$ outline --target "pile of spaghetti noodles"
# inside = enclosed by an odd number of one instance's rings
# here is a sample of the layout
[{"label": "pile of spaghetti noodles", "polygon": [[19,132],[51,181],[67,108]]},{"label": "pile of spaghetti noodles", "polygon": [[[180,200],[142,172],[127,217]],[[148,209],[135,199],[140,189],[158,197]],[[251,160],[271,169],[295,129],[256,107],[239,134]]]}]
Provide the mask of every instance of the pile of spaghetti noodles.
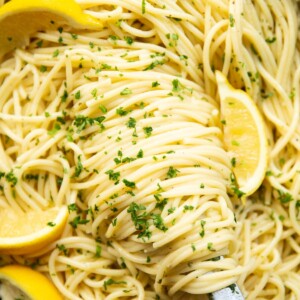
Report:
[{"label": "pile of spaghetti noodles", "polygon": [[[70,213],[69,223],[61,239],[39,252],[28,256],[0,256],[0,263],[5,264],[12,261],[33,266],[51,278],[66,299],[197,299],[203,295],[237,282],[246,299],[300,299],[300,235],[300,154],[300,12],[295,0],[198,1],[185,0],[78,0],[85,12],[103,21],[105,28],[99,32],[72,30],[66,27],[53,31],[39,32],[30,37],[27,46],[7,55],[0,64],[0,171],[18,175],[18,183],[13,187],[1,177],[0,207],[12,206],[19,210],[42,209],[55,205],[67,205]],[[270,160],[264,183],[243,205],[228,194],[232,169],[229,157],[224,149],[214,70],[222,70],[234,87],[243,89],[255,100],[265,119],[270,149]]]}]

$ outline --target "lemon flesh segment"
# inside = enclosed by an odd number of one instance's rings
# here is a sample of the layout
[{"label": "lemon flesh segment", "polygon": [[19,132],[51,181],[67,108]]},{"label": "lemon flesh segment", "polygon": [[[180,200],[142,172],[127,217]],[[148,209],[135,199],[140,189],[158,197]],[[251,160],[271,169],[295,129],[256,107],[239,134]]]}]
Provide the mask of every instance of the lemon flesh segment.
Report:
[{"label": "lemon flesh segment", "polygon": [[264,179],[268,161],[268,150],[266,132],[263,119],[255,103],[247,93],[241,90],[234,89],[230,84],[222,73],[217,71],[216,76],[220,98],[221,110],[221,115],[224,122],[224,141],[226,149],[229,153],[233,162],[233,172],[236,178],[240,190],[248,196],[255,192],[259,187]]},{"label": "lemon flesh segment", "polygon": [[11,299],[46,300],[62,300],[63,298],[50,280],[42,274],[27,267],[19,265],[8,265],[0,268],[0,281],[2,282],[1,287],[0,294],[2,297],[2,299]]},{"label": "lemon flesh segment", "polygon": [[58,207],[51,208],[43,211],[16,212],[11,209],[0,209],[0,253],[5,254],[27,254],[36,252],[40,250],[44,247],[58,239],[62,234],[68,218],[68,211],[66,206],[58,208]]},{"label": "lemon flesh segment", "polygon": [[40,30],[44,30],[51,29],[56,30],[63,25],[68,25],[77,29],[100,29],[103,27],[101,22],[92,16],[84,13],[76,2],[72,0],[11,0],[1,7],[0,8],[0,57],[12,50],[25,44],[29,35]]}]

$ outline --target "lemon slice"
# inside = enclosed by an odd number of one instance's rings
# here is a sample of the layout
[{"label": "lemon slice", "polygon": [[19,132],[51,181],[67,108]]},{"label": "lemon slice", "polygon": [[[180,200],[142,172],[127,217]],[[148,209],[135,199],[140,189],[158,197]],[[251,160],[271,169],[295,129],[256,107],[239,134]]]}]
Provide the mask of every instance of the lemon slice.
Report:
[{"label": "lemon slice", "polygon": [[1,283],[0,294],[1,299],[11,299],[34,300],[62,300],[63,298],[60,294],[56,288],[49,279],[40,273],[31,269],[30,268],[18,265],[9,265],[4,267],[0,268],[0,279]]},{"label": "lemon slice", "polygon": [[224,125],[224,140],[225,146],[230,155],[234,174],[238,185],[238,191],[243,197],[248,196],[255,192],[259,187],[264,179],[268,161],[268,150],[265,126],[264,121],[253,99],[244,91],[233,88],[221,72],[216,71],[216,77],[220,98],[222,122]]},{"label": "lemon slice", "polygon": [[35,252],[41,249],[61,236],[68,218],[68,211],[65,205],[59,208],[57,207],[52,208],[42,211],[31,211],[19,213],[16,212],[11,209],[0,209],[0,253],[7,254],[27,254]]},{"label": "lemon slice", "polygon": [[83,12],[78,4],[73,0],[12,0],[0,7],[0,57],[11,50],[24,45],[28,36],[33,33],[40,30],[53,29],[57,30],[61,25],[69,25],[74,28],[81,29],[98,29],[102,28],[102,23],[95,18]]}]

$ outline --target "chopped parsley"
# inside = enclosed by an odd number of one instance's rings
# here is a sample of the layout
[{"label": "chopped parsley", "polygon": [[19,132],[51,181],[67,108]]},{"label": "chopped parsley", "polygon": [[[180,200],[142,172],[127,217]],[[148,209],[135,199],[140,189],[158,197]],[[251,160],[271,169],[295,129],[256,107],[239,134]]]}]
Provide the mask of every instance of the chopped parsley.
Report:
[{"label": "chopped parsley", "polygon": [[129,112],[123,109],[123,107],[120,107],[116,109],[116,113],[121,116],[124,116],[128,114]]},{"label": "chopped parsley", "polygon": [[146,0],[142,0],[142,14],[145,14],[146,12]]},{"label": "chopped parsley", "polygon": [[173,178],[177,177],[177,175],[180,171],[176,169],[172,166],[170,167],[169,168],[167,174],[167,178]]},{"label": "chopped parsley", "polygon": [[235,23],[235,20],[232,14],[230,14],[229,17],[230,27],[234,27]]},{"label": "chopped parsley", "polygon": [[[10,172],[5,175],[5,178],[7,182],[11,183],[12,188],[13,187],[16,186],[16,185],[18,181],[18,179],[13,172],[13,170],[10,171]],[[4,172],[3,175],[4,177]],[[1,174],[2,176],[2,173]]]},{"label": "chopped parsley", "polygon": [[101,257],[102,250],[101,246],[97,244],[96,246],[95,257],[99,258],[100,257]]},{"label": "chopped parsley", "polygon": [[103,286],[106,291],[108,289],[106,288],[110,285],[117,284],[126,284],[126,281],[116,281],[110,278],[111,279],[109,279],[105,281],[104,282]]},{"label": "chopped parsley", "polygon": [[90,220],[80,218],[82,217],[78,215],[79,216],[77,216],[71,221],[68,223],[75,229],[76,229],[78,225],[83,224],[87,224]]},{"label": "chopped parsley", "polygon": [[146,137],[150,137],[152,133],[153,129],[153,128],[149,126],[150,127],[144,127],[143,130],[146,136]]},{"label": "chopped parsley", "polygon": [[127,36],[125,36],[124,39],[128,45],[132,45],[134,41],[133,40],[131,37]]},{"label": "chopped parsley", "polygon": [[48,135],[52,136],[56,135],[59,130],[61,129],[61,126],[57,123],[55,123],[52,129],[48,131]]},{"label": "chopped parsley", "polygon": [[199,235],[203,238],[205,235],[205,231],[204,227],[206,223],[206,221],[205,220],[201,220],[200,224],[201,226],[201,232],[200,230]]},{"label": "chopped parsley", "polygon": [[54,58],[58,56],[59,55],[59,51],[57,48],[53,53],[52,55]]},{"label": "chopped parsley", "polygon": [[123,183],[124,183],[126,187],[133,188],[135,188],[136,187],[135,182],[130,181],[126,179],[123,179]]},{"label": "chopped parsley", "polygon": [[74,177],[79,177],[82,171],[83,171],[83,167],[81,159],[81,155],[79,155],[77,159],[77,165],[75,167]]},{"label": "chopped parsley", "polygon": [[115,182],[115,184],[118,184],[119,183],[120,173],[121,172],[114,172],[113,170],[109,170],[104,173],[106,174],[109,176],[109,180],[111,180]]},{"label": "chopped parsley", "polygon": [[210,241],[207,245],[207,249],[211,251],[216,251],[213,247],[213,243],[211,242]]},{"label": "chopped parsley", "polygon": [[127,127],[130,128],[135,128],[136,124],[136,119],[135,119],[131,117],[130,117],[127,123],[126,124]]},{"label": "chopped parsley", "polygon": [[44,73],[45,72],[47,71],[47,67],[43,65],[41,65],[40,68],[40,72]]},{"label": "chopped parsley", "polygon": [[130,88],[126,88],[120,92],[120,95],[127,95],[132,94],[132,90],[128,89]]},{"label": "chopped parsley", "polygon": [[152,83],[152,87],[157,87],[161,84],[157,81],[153,82]]},{"label": "chopped parsley", "polygon": [[276,41],[276,37],[271,37],[273,38],[269,38],[265,39],[266,42],[270,44],[275,42]]},{"label": "chopped parsley", "polygon": [[127,212],[131,214],[131,219],[134,225],[136,230],[139,232],[138,236],[139,238],[143,237],[147,237],[150,238],[152,234],[149,230],[149,224],[148,220],[149,216],[146,211],[146,207],[143,205],[138,205],[137,203],[133,202],[132,202],[127,210]]},{"label": "chopped parsley", "polygon": [[103,128],[103,124],[102,123],[105,119],[105,117],[104,116],[94,117],[96,118],[87,117],[83,115],[77,115],[74,120],[74,124],[77,128],[77,133],[79,133],[83,130],[89,125],[93,125],[96,124]]},{"label": "chopped parsley", "polygon": [[289,203],[289,202],[293,201],[293,198],[291,194],[287,192],[281,191],[283,190],[278,190],[278,200],[283,204]]}]

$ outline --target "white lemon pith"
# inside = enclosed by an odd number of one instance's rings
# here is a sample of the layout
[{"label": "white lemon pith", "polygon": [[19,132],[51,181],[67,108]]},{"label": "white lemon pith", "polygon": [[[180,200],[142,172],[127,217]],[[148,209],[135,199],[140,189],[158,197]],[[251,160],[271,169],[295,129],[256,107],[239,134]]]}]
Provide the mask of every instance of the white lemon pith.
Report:
[{"label": "white lemon pith", "polygon": [[42,274],[27,267],[22,266],[18,265],[8,265],[0,268],[0,279],[1,283],[0,296],[4,299],[13,299],[36,300],[62,300],[62,297],[56,288],[50,280]]},{"label": "white lemon pith", "polygon": [[68,218],[68,211],[65,205],[59,208],[57,207],[52,208],[42,211],[16,212],[9,208],[0,210],[0,217],[1,221],[0,226],[0,253],[9,254],[26,254],[35,252],[56,240],[61,236]]},{"label": "white lemon pith", "polygon": [[102,28],[102,24],[95,18],[83,12],[78,4],[73,0],[25,0],[13,0],[0,7],[0,57],[10,51],[25,44],[28,36],[36,31],[50,29],[57,30],[60,25],[68,25],[74,28],[81,29],[98,29]]},{"label": "white lemon pith", "polygon": [[268,150],[265,126],[264,121],[255,103],[246,92],[233,88],[222,73],[217,71],[216,78],[220,97],[221,113],[224,126],[224,142],[228,152],[232,159],[233,171],[238,184],[239,190],[248,196],[255,192],[259,187],[264,179],[268,160]]}]

